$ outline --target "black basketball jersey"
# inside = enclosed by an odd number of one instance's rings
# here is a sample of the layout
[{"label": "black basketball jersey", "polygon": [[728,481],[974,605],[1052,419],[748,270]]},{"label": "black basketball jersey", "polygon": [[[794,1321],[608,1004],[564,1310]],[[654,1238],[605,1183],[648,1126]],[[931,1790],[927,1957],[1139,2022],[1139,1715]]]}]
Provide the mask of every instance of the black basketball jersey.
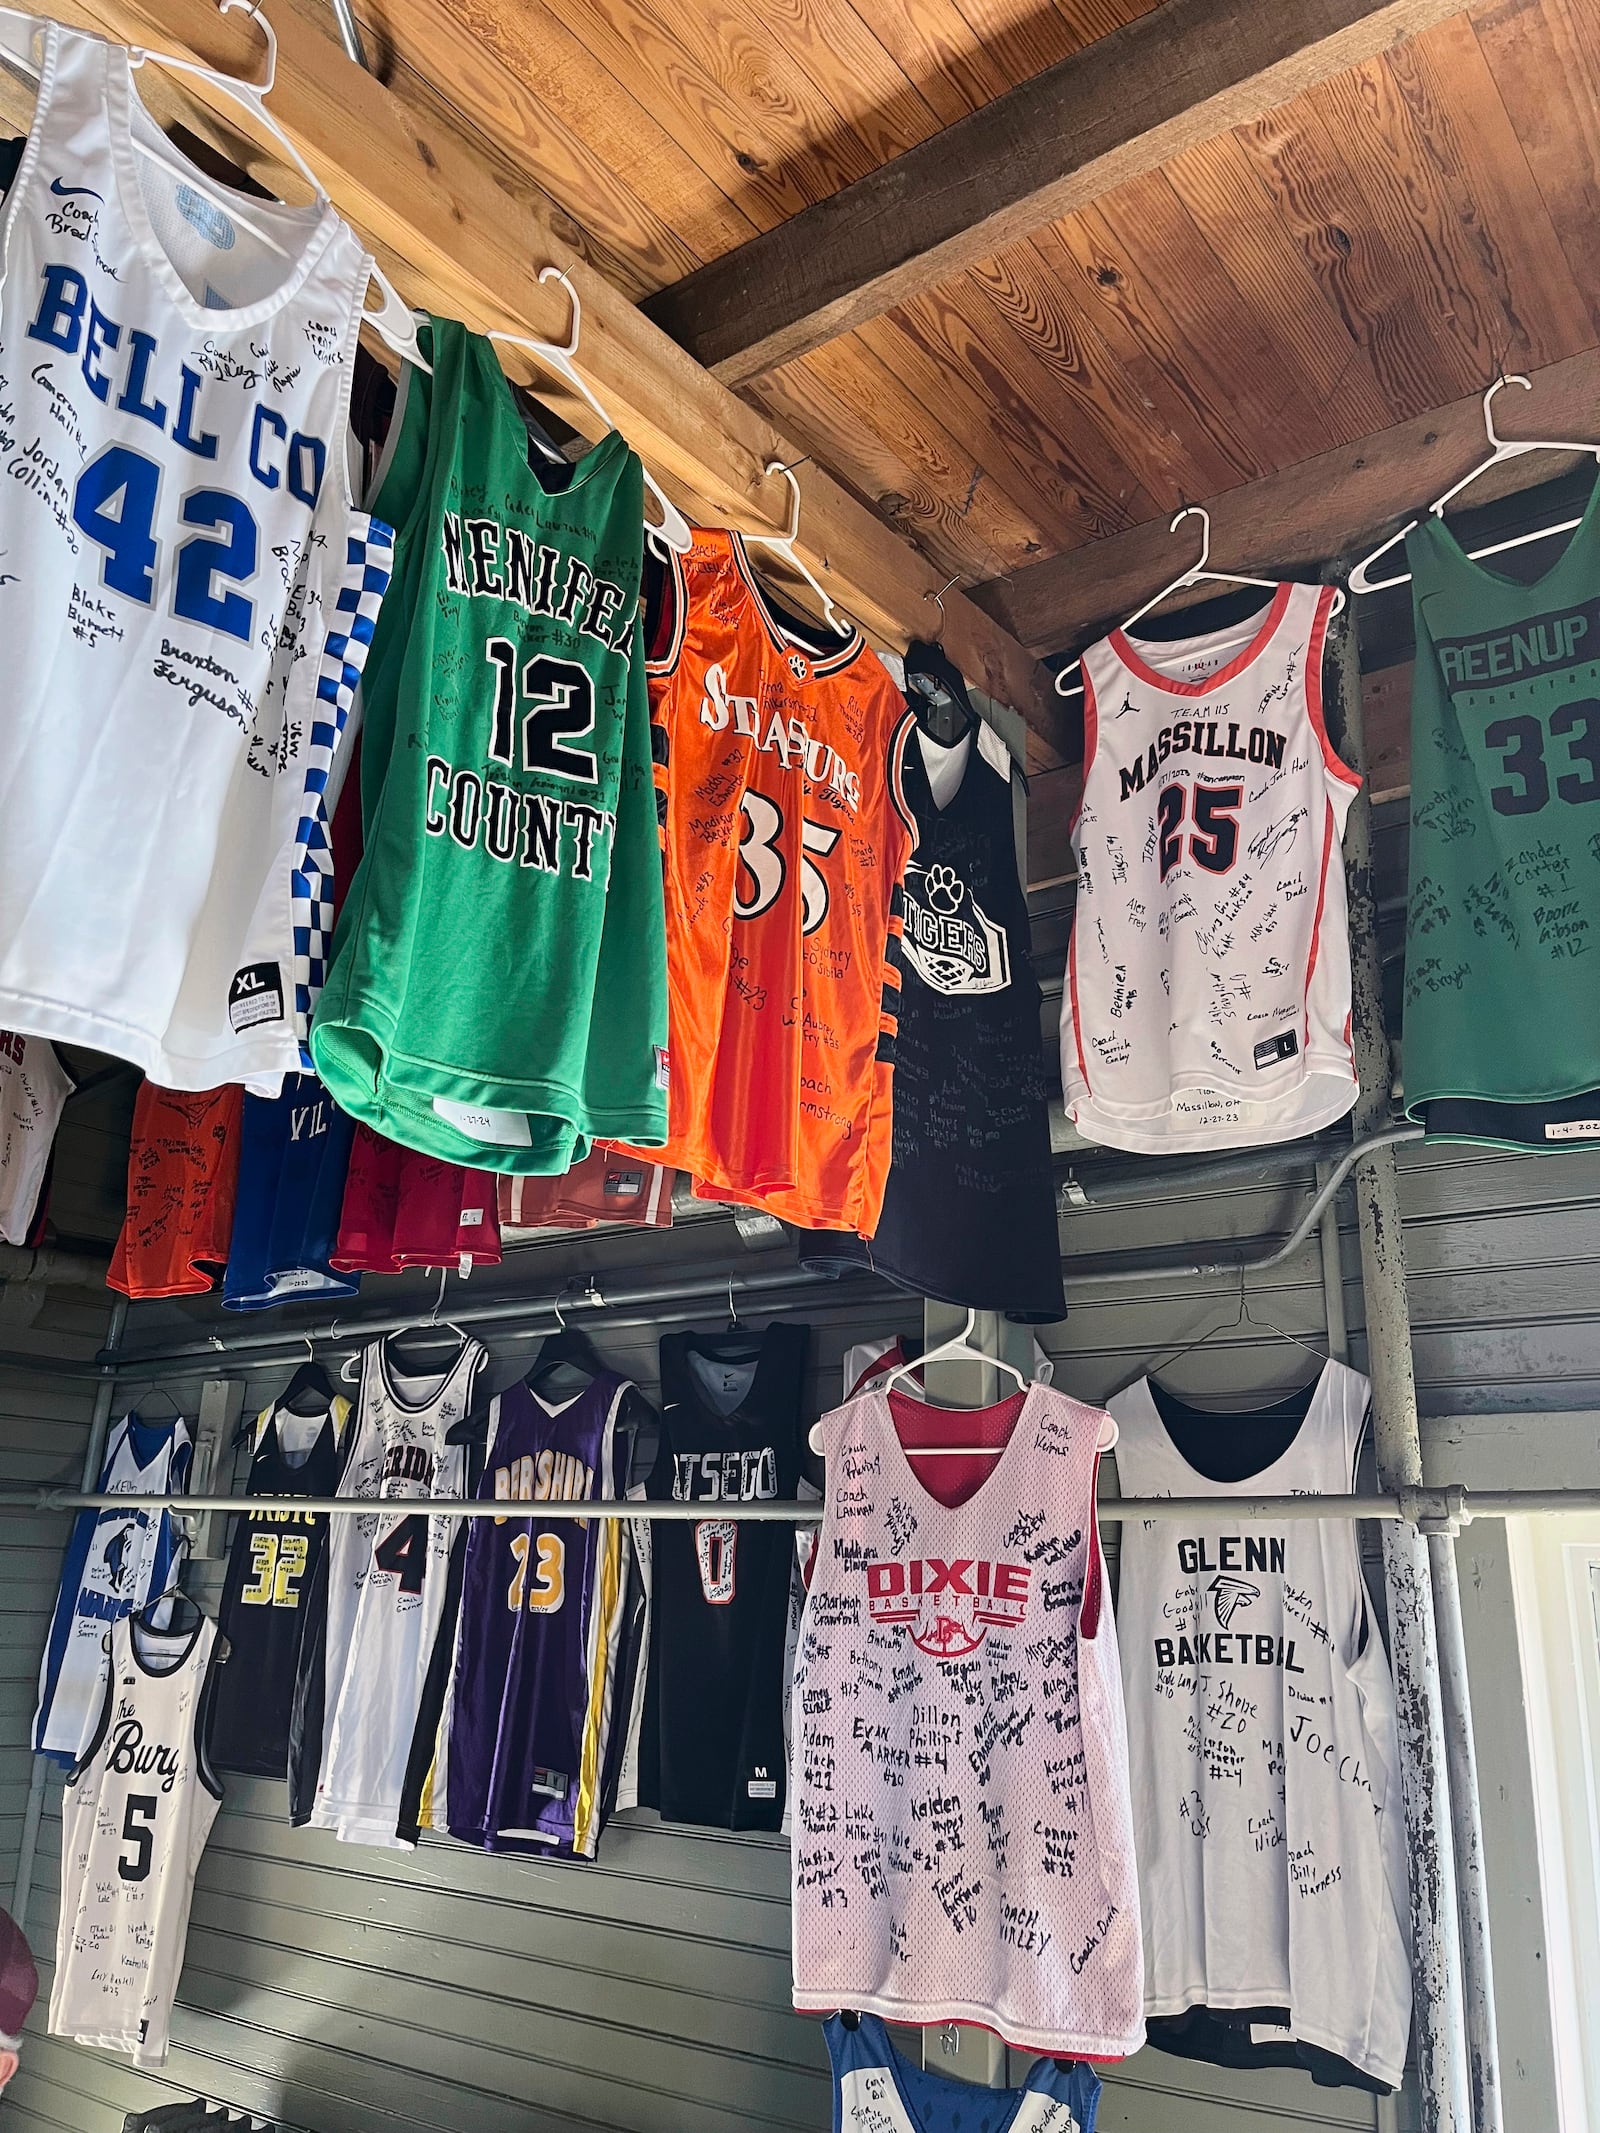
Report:
[{"label": "black basketball jersey", "polygon": [[[220,1625],[232,1648],[228,1666],[221,1670],[212,1709],[208,1754],[219,1770],[283,1779],[288,1770],[291,1717],[302,1642],[316,1616],[321,1560],[327,1537],[328,1516],[296,1509],[293,1498],[332,1497],[339,1477],[339,1432],[350,1401],[330,1396],[320,1418],[297,1416],[289,1406],[266,1410],[260,1417],[247,1494],[264,1502],[236,1520],[221,1604]],[[305,1449],[284,1451],[284,1437]]]},{"label": "black basketball jersey", "polygon": [[658,1451],[646,1488],[647,1497],[705,1504],[705,1517],[693,1523],[657,1521],[652,1529],[650,1668],[641,1757],[641,1798],[669,1820],[726,1829],[779,1831],[785,1807],[784,1669],[794,1542],[789,1525],[718,1519],[718,1504],[794,1499],[800,1482],[804,1379],[810,1327],[776,1322],[763,1329],[667,1334],[660,1342],[662,1410]]},{"label": "black basketball jersey", "polygon": [[1028,915],[1016,864],[1009,754],[988,728],[979,728],[949,748],[919,730],[904,753],[904,792],[916,823],[917,845],[906,870],[891,1164],[882,1214],[870,1244],[840,1231],[798,1233],[801,1264],[829,1274],[866,1264],[917,1294],[1038,1324],[1065,1317],[1051,1160],[1038,985],[1031,966]]}]

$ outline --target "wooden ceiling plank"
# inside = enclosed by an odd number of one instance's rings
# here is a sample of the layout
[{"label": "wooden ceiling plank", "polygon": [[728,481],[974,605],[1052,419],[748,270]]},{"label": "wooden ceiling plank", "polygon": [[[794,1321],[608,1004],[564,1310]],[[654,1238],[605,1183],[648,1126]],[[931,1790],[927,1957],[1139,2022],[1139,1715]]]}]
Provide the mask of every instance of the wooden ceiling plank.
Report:
[{"label": "wooden ceiling plank", "polygon": [[1038,0],[956,0],[961,12],[970,26],[975,42],[994,56],[1010,84],[1026,81],[1067,59],[1104,35],[1112,34],[1157,1],[1123,6],[1109,5],[1103,9],[1104,27],[1097,30],[1052,5],[1039,6]]},{"label": "wooden ceiling plank", "polygon": [[1085,423],[1103,438],[1140,487],[1158,507],[1172,509],[1188,485],[1183,477],[1194,464],[1172,431],[1153,418],[1151,407],[1113,358],[1100,337],[1069,309],[1060,283],[1032,242],[1011,247],[963,277],[963,287],[976,293],[1030,351],[1054,385],[1052,400],[1038,411],[1068,435]]},{"label": "wooden ceiling plank", "polygon": [[[1204,426],[1196,422],[1192,404],[1183,387],[1132,333],[1123,330],[1055,226],[1037,232],[1028,243],[1044,269],[1038,285],[1061,315],[1077,344],[1087,351],[1120,424],[1144,423],[1144,458],[1130,461],[1141,471],[1159,466],[1165,472],[1176,501],[1230,486],[1240,476],[1236,460],[1214,443]],[[1020,247],[1001,256],[1012,261]],[[1146,474],[1147,486],[1155,486],[1153,474]]]},{"label": "wooden ceiling plank", "polygon": [[1434,371],[1448,375],[1457,391],[1487,384],[1504,364],[1517,327],[1504,302],[1505,271],[1486,273],[1481,250],[1496,240],[1470,218],[1481,216],[1464,185],[1448,184],[1435,156],[1452,152],[1444,113],[1431,110],[1425,127],[1386,60],[1376,60],[1318,88],[1309,95],[1334,137],[1361,143],[1364,152],[1345,156],[1344,165],[1356,202],[1372,225],[1382,229],[1398,266],[1395,287],[1416,310],[1434,354]]},{"label": "wooden ceiling plank", "polygon": [[914,535],[936,561],[962,573],[965,582],[980,582],[1044,552],[1039,530],[984,473],[981,463],[889,366],[854,336],[753,383],[749,395],[836,473],[862,492],[879,512]]},{"label": "wooden ceiling plank", "polygon": [[474,49],[494,71],[497,96],[490,119],[513,157],[526,164],[586,227],[594,225],[580,198],[570,195],[542,140],[552,122],[576,141],[698,260],[706,260],[749,238],[758,229],[643,105],[578,40],[541,0],[522,0],[512,9],[499,0],[382,0],[382,24],[370,33],[374,50],[390,39],[476,123],[485,122],[469,98]]},{"label": "wooden ceiling plank", "polygon": [[960,280],[903,306],[896,319],[919,338],[940,365],[956,368],[967,377],[984,412],[982,435],[1004,438],[1012,464],[1050,508],[1056,545],[1065,546],[1100,538],[1144,515],[1134,500],[1142,493],[1132,475],[1109,450],[1097,436],[1066,438],[1045,411],[1059,395],[1041,366],[967,280]]},{"label": "wooden ceiling plank", "polygon": [[1479,272],[1518,334],[1511,351],[1517,362],[1543,366],[1590,343],[1591,320],[1469,19],[1458,15],[1389,55],[1388,64],[1466,231]]},{"label": "wooden ceiling plank", "polygon": [[1366,216],[1340,143],[1307,97],[1241,130],[1237,138],[1260,174],[1282,223],[1294,233],[1310,268],[1343,320],[1350,337],[1363,347],[1393,419],[1404,419],[1451,397],[1459,381],[1443,364],[1423,316],[1411,300],[1402,265],[1382,228]]},{"label": "wooden ceiling plank", "polygon": [[1351,332],[1312,269],[1292,229],[1285,223],[1237,133],[1198,147],[1168,166],[1165,176],[1241,296],[1284,356],[1293,362],[1303,388],[1327,424],[1326,442],[1367,434],[1389,422],[1392,414],[1362,343]]},{"label": "wooden ceiling plank", "polygon": [[[1329,559],[1363,551],[1431,501],[1483,454],[1482,396],[1475,391],[1390,428],[1203,500],[1213,518],[1213,553],[1246,573],[1314,570]],[[1162,519],[1099,543],[1094,550],[1044,559],[975,590],[975,597],[1013,635],[1040,656],[1076,648],[1107,622],[1129,611],[1173,573],[1173,542]],[[1548,436],[1595,434],[1600,394],[1600,350],[1589,349],[1532,374],[1528,422],[1532,431]],[[1472,501],[1479,504],[1553,478],[1563,469],[1552,455],[1511,461],[1473,486]]]},{"label": "wooden ceiling plank", "polygon": [[[720,520],[775,531],[788,521],[788,491],[762,471],[769,460],[795,458],[795,447],[773,425],[694,364],[554,233],[544,200],[444,116],[423,126],[398,97],[343,57],[327,13],[284,0],[273,11],[280,49],[273,112],[305,151],[333,199],[358,229],[405,259],[404,294],[483,327],[564,336],[570,313],[562,288],[537,280],[542,265],[560,266],[584,303],[584,332],[577,362],[619,427],[657,470],[704,498]],[[806,475],[798,549],[865,628],[895,646],[920,626],[930,591],[943,581],[934,566],[826,474],[815,467]],[[208,0],[56,0],[62,16],[125,40],[249,72],[259,63],[259,43],[245,21],[219,19]],[[970,601],[947,595],[946,644],[977,685],[1018,710],[1049,741],[1065,731],[1059,707],[1038,664]],[[540,371],[540,391],[590,435],[596,418]],[[189,96],[234,112],[229,100],[202,80],[182,77]],[[269,174],[274,166],[258,152],[252,166]]]},{"label": "wooden ceiling plank", "polygon": [[[388,21],[379,28],[362,15],[362,28],[376,50],[381,38],[397,41],[400,60],[450,104],[463,122],[483,132],[499,153],[538,174],[539,182],[575,220],[575,243],[591,237],[609,262],[626,262],[611,273],[634,299],[686,272],[708,253],[694,251],[621,170],[606,160],[546,102],[534,96],[493,54],[482,24],[472,17],[499,11],[438,0],[388,0]],[[638,111],[639,133],[649,137],[649,117]]]},{"label": "wooden ceiling plank", "polygon": [[941,126],[949,126],[1013,86],[992,55],[975,44],[971,27],[953,0],[856,0],[857,10],[879,41],[895,53],[938,115]]},{"label": "wooden ceiling plank", "polygon": [[739,0],[741,14],[752,32],[777,45],[785,66],[802,70],[815,89],[819,108],[825,103],[835,114],[834,127],[849,126],[859,138],[875,164],[887,162],[937,132],[942,124],[935,109],[890,50],[872,32],[848,0],[760,0],[755,6]]},{"label": "wooden ceiling plank", "polygon": [[[1115,352],[1129,346],[1162,371],[1182,397],[1190,424],[1224,456],[1238,479],[1252,479],[1276,463],[1260,424],[1237,404],[1237,381],[1231,367],[1226,376],[1216,367],[1233,353],[1227,337],[1217,344],[1214,362],[1211,343],[1197,340],[1193,324],[1209,307],[1205,293],[1163,287],[1153,271],[1165,245],[1156,232],[1148,253],[1136,229],[1140,204],[1148,201],[1150,214],[1162,218],[1161,177],[1143,178],[1111,199],[1055,225],[1051,235],[1075,269],[1079,289],[1097,305],[1100,327]],[[1204,244],[1195,231],[1186,254],[1180,244],[1180,275],[1200,270]]]},{"label": "wooden ceiling plank", "polygon": [[1571,273],[1586,302],[1592,329],[1600,331],[1600,154],[1600,4],[1595,0],[1496,1],[1474,12],[1474,31],[1534,178]]},{"label": "wooden ceiling plank", "polygon": [[789,360],[906,300],[1192,146],[1280,104],[1314,83],[1455,10],[1460,0],[1167,0],[1165,5],[1068,57],[912,150],[651,300],[654,317],[720,375],[735,383]]}]

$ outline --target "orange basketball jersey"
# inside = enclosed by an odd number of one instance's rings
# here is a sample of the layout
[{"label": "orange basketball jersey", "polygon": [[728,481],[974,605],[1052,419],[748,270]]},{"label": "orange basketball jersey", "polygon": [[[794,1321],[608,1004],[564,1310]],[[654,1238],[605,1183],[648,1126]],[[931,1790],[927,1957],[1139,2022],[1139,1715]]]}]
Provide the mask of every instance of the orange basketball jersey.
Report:
[{"label": "orange basketball jersey", "polygon": [[915,831],[900,789],[900,760],[912,722],[893,680],[858,632],[836,638],[784,612],[756,581],[739,535],[698,529],[688,555],[674,560],[649,679],[666,882],[670,1025],[669,1142],[651,1158],[689,1171],[703,1196],[759,1205],[804,1227],[875,1231],[890,1158],[891,1084],[899,986],[901,883]]}]

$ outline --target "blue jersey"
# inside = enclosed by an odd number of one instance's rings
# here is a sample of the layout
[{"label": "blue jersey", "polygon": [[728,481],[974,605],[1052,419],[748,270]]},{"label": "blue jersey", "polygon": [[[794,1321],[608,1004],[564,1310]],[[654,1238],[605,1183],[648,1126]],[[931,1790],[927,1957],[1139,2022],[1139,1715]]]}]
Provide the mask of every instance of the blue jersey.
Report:
[{"label": "blue jersey", "polygon": [[244,1100],[235,1216],[222,1296],[226,1308],[249,1311],[308,1296],[348,1298],[359,1293],[359,1276],[332,1271],[328,1260],[336,1244],[354,1131],[353,1122],[336,1107],[315,1075],[286,1075],[281,1096],[270,1100],[247,1094]]},{"label": "blue jersey", "polygon": [[1038,2058],[1021,2089],[990,2090],[916,2067],[896,2050],[880,2017],[863,2013],[852,2028],[840,2014],[830,2017],[824,2027],[834,2078],[832,2133],[1093,2133],[1101,2084],[1089,2066]]},{"label": "blue jersey", "polygon": [[[563,1500],[620,1496],[618,1419],[631,1384],[613,1372],[602,1372],[570,1400],[549,1402],[519,1381],[495,1400],[479,1497],[507,1502],[506,1518],[472,1520],[466,1543],[453,1669],[420,1821],[487,1850],[594,1855],[600,1833],[600,1798],[616,1697],[616,1670],[626,1599],[624,1522],[552,1516]],[[526,1506],[531,1515],[509,1516],[511,1505]]]}]

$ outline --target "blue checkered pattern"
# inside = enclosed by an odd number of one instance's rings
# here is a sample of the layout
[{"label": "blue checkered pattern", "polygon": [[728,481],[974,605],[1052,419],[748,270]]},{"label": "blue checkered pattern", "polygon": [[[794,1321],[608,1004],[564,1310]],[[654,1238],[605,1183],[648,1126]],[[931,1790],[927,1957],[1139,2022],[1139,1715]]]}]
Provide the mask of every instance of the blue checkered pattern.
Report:
[{"label": "blue checkered pattern", "polygon": [[353,531],[348,541],[346,569],[323,650],[303,786],[303,812],[297,827],[292,880],[295,1026],[306,1068],[312,1066],[306,1043],[312,1011],[328,972],[334,919],[334,876],[325,798],[330,772],[371,644],[378,613],[393,572],[394,530],[377,519],[364,520],[365,536]]}]

